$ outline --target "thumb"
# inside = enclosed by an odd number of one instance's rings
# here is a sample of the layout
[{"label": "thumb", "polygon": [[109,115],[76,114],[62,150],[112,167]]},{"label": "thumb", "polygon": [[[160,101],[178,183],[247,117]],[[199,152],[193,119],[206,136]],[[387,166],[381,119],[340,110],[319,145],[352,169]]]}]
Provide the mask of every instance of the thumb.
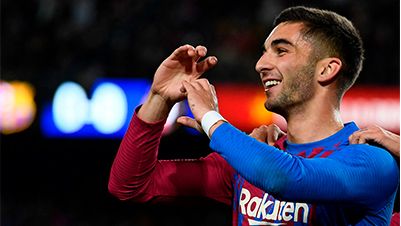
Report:
[{"label": "thumb", "polygon": [[186,116],[181,116],[177,118],[177,123],[181,124],[188,127],[193,128],[200,132],[201,133],[203,133],[203,130],[200,124],[194,119],[190,117]]},{"label": "thumb", "polygon": [[184,80],[184,82],[183,80],[181,84],[180,91],[182,93],[187,93],[192,87],[190,83],[188,81]]}]

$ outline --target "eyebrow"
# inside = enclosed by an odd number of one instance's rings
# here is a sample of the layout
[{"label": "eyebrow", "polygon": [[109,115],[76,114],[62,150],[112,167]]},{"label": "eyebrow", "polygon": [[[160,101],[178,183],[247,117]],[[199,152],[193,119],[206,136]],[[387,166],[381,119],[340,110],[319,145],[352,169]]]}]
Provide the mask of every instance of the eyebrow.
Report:
[{"label": "eyebrow", "polygon": [[[276,39],[272,41],[271,44],[272,47],[282,44],[286,45],[290,45],[290,46],[294,47],[294,44],[286,39]],[[262,46],[262,50],[265,51],[266,51],[266,47],[264,43]]]},{"label": "eyebrow", "polygon": [[271,43],[271,46],[276,46],[280,44],[289,45],[293,47],[294,47],[294,44],[286,39],[275,39],[277,40],[273,40]]}]

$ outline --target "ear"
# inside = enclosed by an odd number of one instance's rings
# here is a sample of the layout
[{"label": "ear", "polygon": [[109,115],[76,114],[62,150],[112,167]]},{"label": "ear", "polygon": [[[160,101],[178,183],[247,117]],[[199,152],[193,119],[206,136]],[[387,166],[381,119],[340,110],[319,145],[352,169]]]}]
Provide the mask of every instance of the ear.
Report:
[{"label": "ear", "polygon": [[321,60],[317,63],[317,74],[318,72],[317,78],[318,82],[323,83],[330,83],[336,77],[342,66],[342,62],[339,58],[331,57],[329,58],[325,58]]}]

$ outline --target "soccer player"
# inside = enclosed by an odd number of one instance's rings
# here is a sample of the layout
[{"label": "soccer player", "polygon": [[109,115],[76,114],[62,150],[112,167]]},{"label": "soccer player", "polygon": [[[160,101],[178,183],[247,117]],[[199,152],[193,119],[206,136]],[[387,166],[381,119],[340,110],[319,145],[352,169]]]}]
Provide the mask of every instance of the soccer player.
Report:
[{"label": "soccer player", "polygon": [[[287,134],[271,146],[241,132],[225,121],[217,111],[217,101],[214,89],[207,80],[198,78],[217,63],[217,57],[211,56],[199,61],[206,56],[206,48],[202,46],[194,47],[187,45],[179,47],[161,64],[155,74],[151,90],[145,103],[136,109],[129,128],[123,139],[112,167],[109,183],[109,191],[120,199],[141,202],[165,200],[175,196],[204,196],[231,205],[233,209],[233,225],[388,225],[399,179],[397,166],[392,156],[382,149],[366,145],[350,145],[347,138],[359,128],[353,123],[342,124],[339,112],[340,101],[344,93],[354,82],[362,67],[363,55],[362,43],[356,30],[348,20],[332,12],[302,7],[294,7],[283,11],[275,20],[275,27],[264,43],[265,50],[255,67],[260,75],[267,97],[265,107],[284,116],[287,121]],[[164,123],[173,104],[187,98],[195,119],[179,118],[180,123],[204,131],[211,139],[210,147],[217,152],[197,160],[157,161],[157,152]]]}]

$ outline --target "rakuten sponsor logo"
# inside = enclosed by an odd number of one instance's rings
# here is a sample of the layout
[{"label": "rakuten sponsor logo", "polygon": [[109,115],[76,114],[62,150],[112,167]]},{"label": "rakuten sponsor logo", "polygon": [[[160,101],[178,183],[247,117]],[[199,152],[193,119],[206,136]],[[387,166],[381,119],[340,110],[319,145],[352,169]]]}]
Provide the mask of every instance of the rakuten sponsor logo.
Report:
[{"label": "rakuten sponsor logo", "polygon": [[264,220],[262,222],[252,219],[248,219],[249,225],[283,225],[285,224],[269,223],[266,221],[275,221],[277,220],[289,222],[290,221],[297,222],[308,223],[309,207],[306,203],[298,203],[275,200],[273,201],[268,199],[269,194],[266,192],[262,198],[258,197],[251,197],[251,193],[246,188],[242,188],[241,193],[239,205],[241,210],[241,213],[250,217]]}]

